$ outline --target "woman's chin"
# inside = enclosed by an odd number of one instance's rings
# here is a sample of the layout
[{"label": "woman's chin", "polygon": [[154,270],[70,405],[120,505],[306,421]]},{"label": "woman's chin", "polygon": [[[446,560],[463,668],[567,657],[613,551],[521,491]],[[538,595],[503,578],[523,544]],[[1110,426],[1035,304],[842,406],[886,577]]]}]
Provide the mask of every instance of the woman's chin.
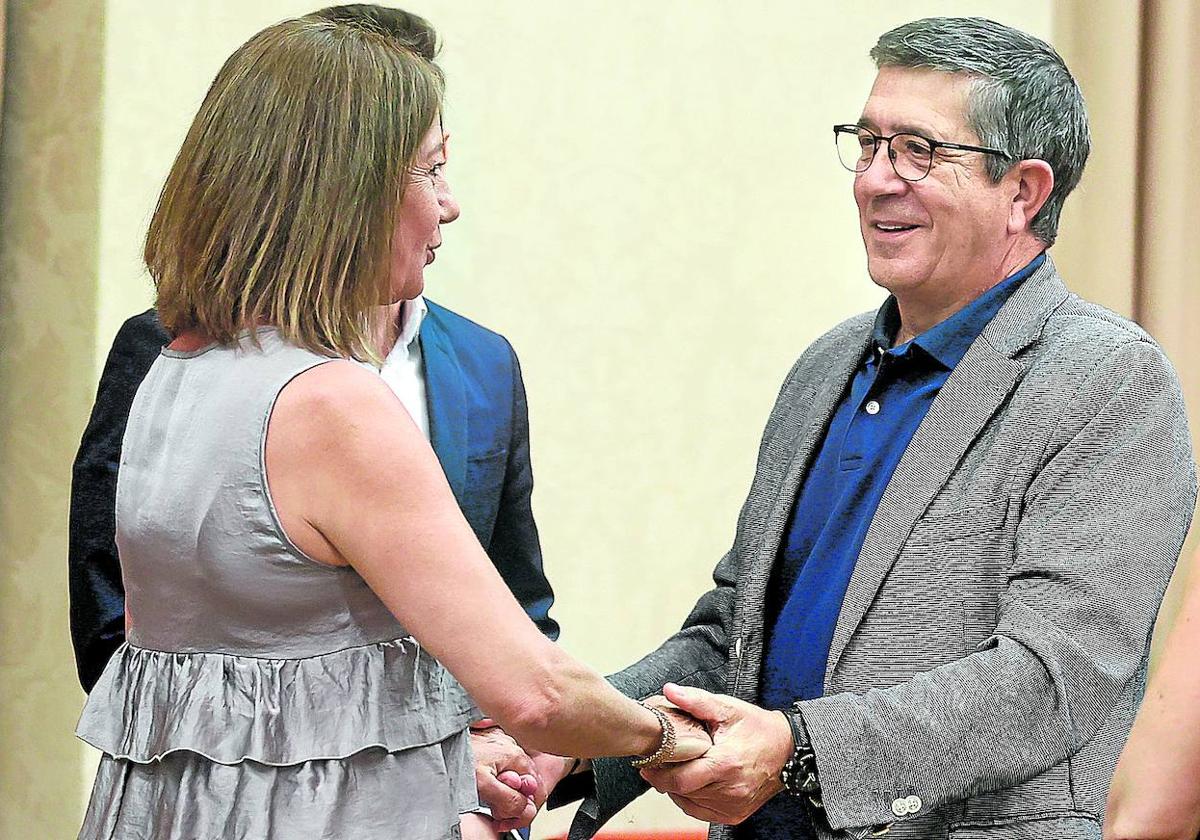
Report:
[{"label": "woman's chin", "polygon": [[422,294],[424,290],[423,274],[417,277],[408,279],[401,288],[392,288],[390,295],[389,305],[399,304],[406,300],[410,300],[414,299]]}]

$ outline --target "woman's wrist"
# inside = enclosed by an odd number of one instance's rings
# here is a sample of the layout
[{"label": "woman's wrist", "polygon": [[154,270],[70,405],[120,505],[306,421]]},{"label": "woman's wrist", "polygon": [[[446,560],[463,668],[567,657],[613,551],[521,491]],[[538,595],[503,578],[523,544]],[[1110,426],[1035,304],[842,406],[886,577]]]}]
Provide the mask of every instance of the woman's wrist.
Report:
[{"label": "woman's wrist", "polygon": [[676,735],[674,725],[666,713],[657,708],[643,703],[642,706],[654,714],[659,730],[659,737],[651,752],[643,752],[640,757],[632,762],[633,767],[641,769],[652,769],[670,761],[675,754],[676,742]]},{"label": "woman's wrist", "polygon": [[629,755],[638,757],[651,754],[658,749],[662,739],[662,727],[658,717],[654,714],[653,710],[640,701],[634,700],[638,707],[636,735],[629,748]]}]

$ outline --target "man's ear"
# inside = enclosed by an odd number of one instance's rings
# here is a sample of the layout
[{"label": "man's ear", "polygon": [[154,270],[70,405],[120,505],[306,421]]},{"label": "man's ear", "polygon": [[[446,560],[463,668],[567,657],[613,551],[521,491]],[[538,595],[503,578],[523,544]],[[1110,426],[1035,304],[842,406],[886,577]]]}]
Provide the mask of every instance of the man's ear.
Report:
[{"label": "man's ear", "polygon": [[1030,225],[1049,197],[1054,185],[1054,174],[1050,165],[1041,159],[1026,159],[1018,162],[1004,178],[1014,186],[1008,221],[1008,231],[1011,235],[1028,231]]}]

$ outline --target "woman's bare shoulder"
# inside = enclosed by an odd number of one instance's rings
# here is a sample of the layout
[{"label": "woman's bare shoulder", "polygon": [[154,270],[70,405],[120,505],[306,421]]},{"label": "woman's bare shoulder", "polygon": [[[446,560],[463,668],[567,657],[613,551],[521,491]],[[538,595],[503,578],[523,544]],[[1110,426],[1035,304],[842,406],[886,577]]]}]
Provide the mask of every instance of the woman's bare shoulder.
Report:
[{"label": "woman's bare shoulder", "polygon": [[334,360],[314,367],[294,377],[280,393],[270,421],[270,436],[303,446],[311,458],[318,458],[332,450],[344,450],[348,445],[365,438],[372,440],[402,436],[404,427],[411,425],[407,412],[399,400],[377,372],[367,366],[347,360]]},{"label": "woman's bare shoulder", "polygon": [[315,366],[295,376],[280,393],[279,403],[308,412],[318,412],[323,418],[352,415],[363,409],[399,405],[398,400],[377,371],[363,364],[343,359],[336,359]]}]

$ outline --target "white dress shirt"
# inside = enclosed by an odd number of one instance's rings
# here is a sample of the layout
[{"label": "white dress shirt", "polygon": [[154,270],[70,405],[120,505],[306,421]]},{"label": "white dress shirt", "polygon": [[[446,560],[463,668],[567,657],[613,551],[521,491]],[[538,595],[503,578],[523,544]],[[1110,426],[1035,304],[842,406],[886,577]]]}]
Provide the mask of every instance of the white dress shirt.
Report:
[{"label": "white dress shirt", "polygon": [[399,317],[400,333],[394,346],[386,358],[380,372],[381,376],[401,401],[426,439],[430,438],[425,378],[419,334],[420,325],[429,310],[422,296],[402,302]]}]

